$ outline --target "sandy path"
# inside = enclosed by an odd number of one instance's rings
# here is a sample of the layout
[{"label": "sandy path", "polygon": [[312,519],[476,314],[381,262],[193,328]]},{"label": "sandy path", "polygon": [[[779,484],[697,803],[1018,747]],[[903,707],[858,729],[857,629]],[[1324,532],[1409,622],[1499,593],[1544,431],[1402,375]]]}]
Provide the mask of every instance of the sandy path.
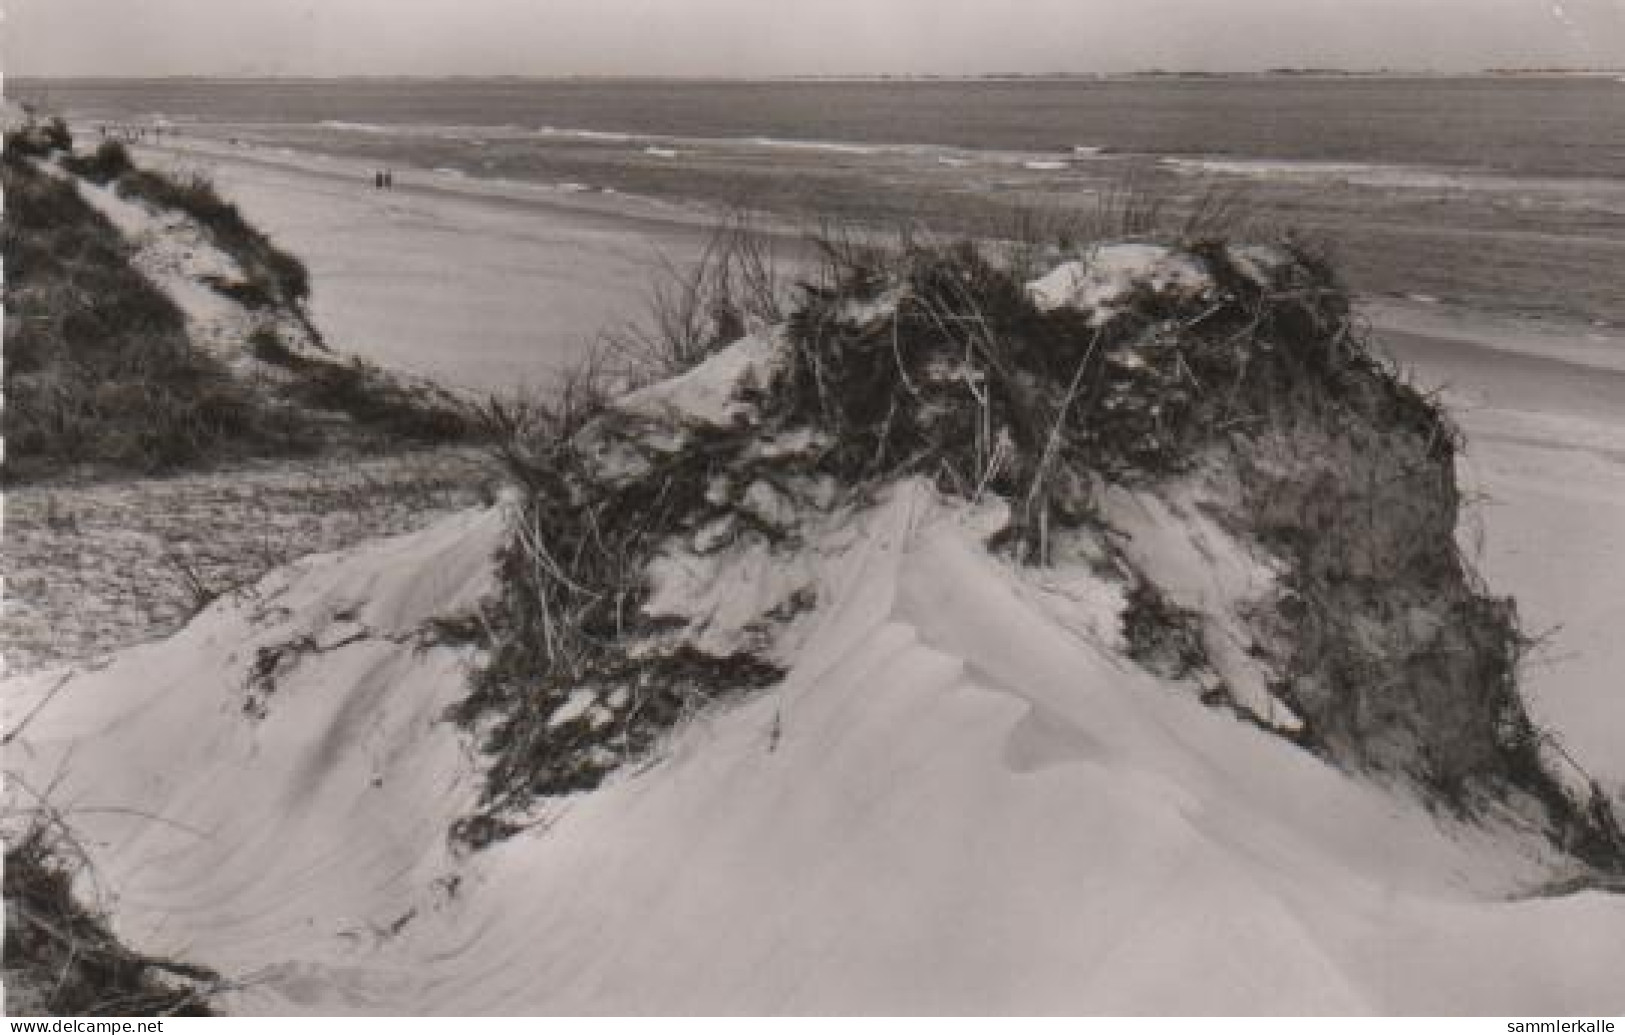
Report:
[{"label": "sandy path", "polygon": [[7,596],[0,620],[6,674],[21,673],[63,662],[88,662],[117,650],[176,632],[208,597],[245,589],[267,571],[303,555],[341,549],[372,538],[419,529],[452,512],[485,502],[497,478],[492,464],[478,453],[446,447],[383,457],[334,457],[305,460],[265,461],[229,470],[76,485],[17,486],[6,490],[3,572]]}]

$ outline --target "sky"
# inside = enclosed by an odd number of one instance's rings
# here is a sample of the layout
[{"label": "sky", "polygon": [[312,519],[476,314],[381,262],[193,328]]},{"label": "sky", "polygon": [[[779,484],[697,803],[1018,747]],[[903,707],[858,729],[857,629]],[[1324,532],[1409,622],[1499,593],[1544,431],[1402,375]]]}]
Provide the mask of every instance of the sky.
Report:
[{"label": "sky", "polygon": [[1126,72],[1150,69],[1232,71],[1291,66],[1454,71],[1496,67],[1625,67],[1625,0],[0,0],[4,10],[3,73],[10,75],[637,75],[718,76]]}]

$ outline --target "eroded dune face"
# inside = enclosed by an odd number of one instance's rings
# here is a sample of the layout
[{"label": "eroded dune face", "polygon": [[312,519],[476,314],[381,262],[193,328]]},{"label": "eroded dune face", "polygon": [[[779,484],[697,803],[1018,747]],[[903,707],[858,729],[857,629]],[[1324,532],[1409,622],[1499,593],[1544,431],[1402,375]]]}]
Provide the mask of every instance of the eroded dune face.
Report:
[{"label": "eroded dune face", "polygon": [[[614,650],[565,679],[552,654],[528,655],[531,720],[464,706],[493,661],[458,632],[501,617],[517,560],[556,561],[541,490],[346,554],[309,558],[210,608],[174,639],[125,653],[101,670],[13,683],[14,715],[34,714],[15,751],[22,772],[75,814],[124,934],[138,946],[201,960],[243,983],[222,1004],[242,1012],[1556,1013],[1621,1011],[1616,962],[1625,951],[1625,900],[1599,893],[1528,897],[1573,863],[1527,823],[1441,820],[1408,791],[1352,776],[1295,743],[1315,733],[1278,681],[1299,653],[1262,643],[1302,557],[1245,523],[1237,470],[1203,464],[1157,464],[1154,477],[1071,483],[1096,508],[1089,520],[1055,509],[1043,523],[995,470],[976,492],[903,471],[845,484],[820,463],[875,455],[875,436],[847,442],[798,418],[831,411],[776,395],[776,349],[779,333],[748,338],[677,380],[628,398],[574,438],[573,500],[624,491],[691,454],[728,457],[649,556]],[[657,728],[633,722],[637,703],[662,699],[637,679],[647,658],[748,657],[765,686],[697,704]],[[885,292],[816,326],[841,348],[879,342],[873,370],[896,369],[926,401],[989,388],[991,374],[899,351],[865,329],[910,304]],[[1174,365],[1180,344],[1157,335],[1124,337],[1102,396]],[[561,756],[593,779],[530,798],[493,796],[493,771],[555,780]],[[1006,471],[1047,468],[993,429],[984,440]],[[448,834],[473,815],[507,834],[476,850]],[[1396,636],[1427,637],[1440,617],[1403,612]],[[1089,455],[1123,462],[1142,454],[1099,438]],[[570,573],[542,566],[525,585],[553,586]],[[1249,455],[1253,463],[1294,463],[1283,449]],[[922,436],[946,410],[911,415]],[[1365,638],[1391,634],[1360,610]],[[1115,427],[1158,428],[1130,412]],[[521,733],[548,751],[510,750]],[[645,746],[616,755],[635,730]]]}]

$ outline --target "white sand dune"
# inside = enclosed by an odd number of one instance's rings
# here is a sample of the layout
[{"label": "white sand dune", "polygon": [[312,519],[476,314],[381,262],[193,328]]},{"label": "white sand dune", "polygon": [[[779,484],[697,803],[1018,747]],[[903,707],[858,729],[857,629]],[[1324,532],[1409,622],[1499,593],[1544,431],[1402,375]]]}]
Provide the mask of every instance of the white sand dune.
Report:
[{"label": "white sand dune", "polygon": [[[1440,825],[1419,806],[1349,778],[1286,742],[1215,711],[1128,663],[1087,623],[1089,597],[1010,570],[985,552],[979,518],[915,482],[817,546],[819,610],[783,686],[680,729],[654,766],[550,807],[542,824],[470,858],[448,849],[446,824],[474,803],[476,770],[467,737],[439,717],[464,691],[461,649],[417,646],[412,633],[429,617],[462,613],[485,587],[502,511],[473,512],[409,537],[306,562],[209,611],[182,634],[63,685],[26,731],[26,769],[75,814],[126,935],[142,946],[204,959],[244,982],[224,1003],[234,1011],[342,1013],[1363,1013],[1614,1014],[1625,1008],[1616,962],[1625,951],[1625,897],[1519,898],[1541,871],[1531,842]],[[20,712],[57,683],[42,676],[11,690]],[[1110,591],[1101,590],[1101,625],[1111,628]]]},{"label": "white sand dune", "polygon": [[[316,321],[338,347],[481,392],[542,384],[581,354],[598,332],[637,315],[657,251],[679,262],[696,254],[704,237],[703,217],[671,206],[427,173],[399,174],[395,193],[373,191],[367,166],[353,162],[189,142],[176,160],[205,165],[256,222],[307,260],[313,271]],[[1617,331],[1485,318],[1448,309],[1387,304],[1373,305],[1371,314],[1383,337],[1426,385],[1448,387],[1471,439],[1464,476],[1485,501],[1472,516],[1483,528],[1470,539],[1495,590],[1517,596],[1531,631],[1547,636],[1526,673],[1538,713],[1596,775],[1625,784],[1625,603],[1625,448],[1625,342]]]}]

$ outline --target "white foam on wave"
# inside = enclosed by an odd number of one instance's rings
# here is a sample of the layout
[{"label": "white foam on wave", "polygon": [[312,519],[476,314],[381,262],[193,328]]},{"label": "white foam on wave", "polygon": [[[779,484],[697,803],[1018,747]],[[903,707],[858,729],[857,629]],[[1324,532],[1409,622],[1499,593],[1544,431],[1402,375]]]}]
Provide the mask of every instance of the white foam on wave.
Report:
[{"label": "white foam on wave", "polygon": [[824,151],[845,154],[870,155],[880,153],[883,149],[876,146],[838,141],[790,139],[767,137],[753,137],[743,142],[763,147],[799,150]]},{"label": "white foam on wave", "polygon": [[636,146],[647,156],[670,159],[698,151],[745,148],[867,157],[892,156],[917,159],[950,167],[964,167],[983,161],[1023,166],[1035,171],[1061,171],[1075,158],[1102,157],[1105,149],[1079,146],[1066,155],[1052,158],[1007,151],[967,149],[937,144],[897,142],[876,143],[838,140],[766,136],[732,137],[685,136],[550,125],[526,126],[381,124],[333,119],[319,123],[323,127],[348,133],[440,138],[482,148],[492,140],[569,141]]},{"label": "white foam on wave", "polygon": [[548,125],[540,127],[537,131],[540,135],[547,137],[560,137],[590,141],[621,143],[632,142],[643,138],[628,132],[574,128],[561,128]]},{"label": "white foam on wave", "polygon": [[371,135],[384,135],[460,142],[484,147],[489,138],[510,139],[533,136],[536,131],[529,128],[513,125],[478,125],[399,123],[386,124],[330,119],[317,124],[323,128],[342,132]]},{"label": "white foam on wave", "polygon": [[1231,158],[1193,158],[1163,157],[1159,163],[1181,173],[1200,175],[1220,174],[1260,179],[1302,182],[1338,182],[1360,186],[1438,190],[1494,186],[1507,180],[1503,177],[1460,171],[1447,171],[1415,166],[1312,160]]},{"label": "white foam on wave", "polygon": [[356,122],[341,120],[324,120],[319,124],[326,128],[349,132],[379,135],[409,131],[408,127],[390,127],[374,123]]}]

